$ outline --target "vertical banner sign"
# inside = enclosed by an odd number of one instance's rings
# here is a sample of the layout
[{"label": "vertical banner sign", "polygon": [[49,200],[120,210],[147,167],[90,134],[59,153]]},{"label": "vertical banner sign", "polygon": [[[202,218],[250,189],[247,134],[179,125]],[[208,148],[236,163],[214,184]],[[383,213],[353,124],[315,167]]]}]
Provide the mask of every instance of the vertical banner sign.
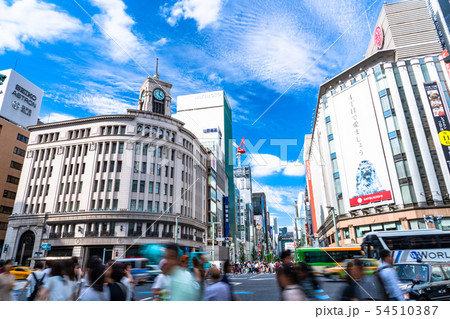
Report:
[{"label": "vertical banner sign", "polygon": [[310,200],[310,207],[312,219],[312,223],[313,231],[317,231],[317,224],[315,212],[314,198],[313,194],[312,181],[311,175],[310,164],[309,160],[305,160],[307,180],[308,186],[308,192]]},{"label": "vertical banner sign", "polygon": [[225,229],[225,237],[229,237],[229,197],[227,196],[225,197],[224,198],[224,205]]},{"label": "vertical banner sign", "polygon": [[434,120],[443,152],[447,163],[447,167],[450,173],[450,132],[449,113],[443,102],[438,86],[436,82],[429,83],[424,84],[427,95],[428,100],[431,108]]}]

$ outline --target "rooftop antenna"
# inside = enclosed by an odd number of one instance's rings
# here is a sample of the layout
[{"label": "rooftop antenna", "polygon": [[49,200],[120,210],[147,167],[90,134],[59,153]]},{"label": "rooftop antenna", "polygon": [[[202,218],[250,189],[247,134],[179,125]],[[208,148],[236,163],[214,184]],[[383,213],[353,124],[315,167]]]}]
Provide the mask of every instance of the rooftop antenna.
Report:
[{"label": "rooftop antenna", "polygon": [[156,65],[156,72],[154,76],[152,77],[159,79],[158,70],[158,66],[159,58],[157,58]]},{"label": "rooftop antenna", "polygon": [[17,58],[15,63],[14,70],[16,70],[16,67],[18,62],[18,58]]}]

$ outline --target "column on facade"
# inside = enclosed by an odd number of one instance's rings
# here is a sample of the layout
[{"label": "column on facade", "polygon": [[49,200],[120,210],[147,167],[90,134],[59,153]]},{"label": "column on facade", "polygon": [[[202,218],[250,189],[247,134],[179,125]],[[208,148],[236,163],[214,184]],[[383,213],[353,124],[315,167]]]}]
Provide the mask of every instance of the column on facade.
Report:
[{"label": "column on facade", "polygon": [[408,164],[408,166],[414,187],[415,196],[420,206],[426,205],[426,199],[422,182],[420,176],[420,174],[411,139],[405,115],[402,104],[391,63],[385,63],[384,65],[386,78],[389,87],[394,108],[397,119],[397,121],[402,138],[401,140]]},{"label": "column on facade", "polygon": [[395,201],[398,204],[400,201],[403,205],[403,198],[401,192],[400,186],[398,182],[398,177],[394,161],[393,160],[393,155],[389,138],[382,106],[380,100],[375,77],[374,72],[371,67],[367,72],[367,76],[371,93],[371,97],[374,105],[374,112],[376,117],[379,136],[381,140],[381,145],[384,153],[385,161],[389,176],[391,186]]},{"label": "column on facade", "polygon": [[[436,130],[436,126],[432,112],[429,106],[427,97],[424,91],[426,99],[424,102],[424,107],[433,140],[438,158],[443,174],[443,176],[447,190],[447,192],[450,192],[450,174],[448,174],[448,168],[446,160],[442,149],[440,140]],[[431,81],[434,81],[440,84],[439,76],[436,68],[435,63],[432,57],[427,57],[429,58],[425,58],[426,65]],[[444,104],[447,104],[444,96],[441,97]],[[441,94],[443,93],[441,89]]]},{"label": "column on facade", "polygon": [[403,85],[413,124],[423,161],[433,200],[438,202],[442,202],[442,197],[439,191],[440,190],[436,174],[425,134],[412,87],[411,81],[410,81],[405,61],[400,61],[398,64],[399,71]]},{"label": "column on facade", "polygon": [[354,226],[352,225],[347,226],[349,227],[349,230],[351,241],[352,239],[354,243],[358,243],[357,237],[356,234],[356,230]]},{"label": "column on facade", "polygon": [[410,229],[409,222],[407,218],[400,218],[401,226],[402,228],[400,229],[404,230],[408,230]]}]

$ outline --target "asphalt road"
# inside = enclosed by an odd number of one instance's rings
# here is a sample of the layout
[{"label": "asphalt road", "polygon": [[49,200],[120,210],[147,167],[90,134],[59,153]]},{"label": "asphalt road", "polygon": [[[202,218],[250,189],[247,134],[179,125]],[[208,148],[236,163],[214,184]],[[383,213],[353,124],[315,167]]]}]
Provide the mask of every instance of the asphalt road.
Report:
[{"label": "asphalt road", "polygon": [[[275,274],[244,274],[240,275],[230,275],[230,281],[233,287],[233,294],[242,301],[276,301],[280,300],[279,288],[276,281]],[[339,300],[340,296],[345,284],[343,281],[334,281],[321,277],[317,277],[321,287],[324,291],[324,293],[330,297],[328,300]],[[151,288],[153,283],[144,283],[144,284],[137,286],[135,290],[135,296],[136,300],[146,301],[152,299]],[[16,282],[14,293],[17,295],[26,282],[25,280],[20,280]],[[26,294],[25,294],[17,299],[22,301],[26,299]]]}]

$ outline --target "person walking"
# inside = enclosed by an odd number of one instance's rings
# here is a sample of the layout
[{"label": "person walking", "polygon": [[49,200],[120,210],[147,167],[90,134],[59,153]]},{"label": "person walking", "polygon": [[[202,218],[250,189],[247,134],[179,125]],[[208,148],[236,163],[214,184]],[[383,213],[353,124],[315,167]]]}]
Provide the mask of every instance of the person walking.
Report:
[{"label": "person walking", "polygon": [[211,267],[208,272],[210,277],[210,285],[206,287],[203,299],[203,301],[232,301],[231,295],[231,290],[229,284],[225,283],[225,282],[220,280],[220,270],[216,267]]},{"label": "person walking", "polygon": [[298,284],[298,278],[296,272],[292,266],[288,265],[281,267],[278,271],[278,280],[281,290],[282,288],[281,295],[281,301],[304,301],[308,300],[306,295]]},{"label": "person walking", "polygon": [[107,265],[107,269],[105,273],[105,281],[107,282],[107,286],[109,290],[110,301],[127,301],[127,293],[128,291],[125,285],[121,281],[124,276],[124,265],[119,262],[110,261]]},{"label": "person walking", "polygon": [[128,292],[127,295],[127,301],[134,301],[135,299],[135,287],[137,283],[137,279],[134,279],[131,274],[131,270],[132,268],[130,263],[125,263],[123,264],[124,268],[124,275],[121,280],[121,281],[126,287]]},{"label": "person walking", "polygon": [[20,293],[19,296],[22,296],[25,290],[27,290],[27,300],[30,301],[34,301],[40,288],[44,283],[44,279],[46,279],[46,276],[43,270],[43,263],[39,261],[37,261],[34,266],[35,271],[30,274],[27,278],[27,281]]},{"label": "person walking", "polygon": [[12,299],[12,292],[14,287],[15,281],[15,276],[11,274],[10,273],[11,270],[13,265],[13,261],[11,260],[6,260],[1,268],[2,272],[0,274],[0,301],[11,301]]},{"label": "person walking", "polygon": [[[404,301],[403,293],[399,286],[399,281],[397,273],[392,267],[394,262],[391,252],[383,249],[380,253],[380,257],[382,261],[381,266],[377,270],[381,283],[382,288],[384,288],[387,299],[391,301]],[[377,274],[374,275],[377,276]]]},{"label": "person walking", "polygon": [[61,301],[66,301],[71,300],[72,292],[72,288],[67,280],[64,276],[64,265],[62,261],[55,261],[52,265],[50,277],[46,279],[38,294],[38,299],[40,300]]},{"label": "person walking", "polygon": [[105,280],[104,273],[105,269],[103,264],[99,260],[96,255],[89,260],[86,273],[87,277],[83,289],[78,298],[77,301],[110,301],[109,290],[105,286]]},{"label": "person walking", "polygon": [[167,273],[169,277],[169,288],[172,301],[192,301],[201,300],[200,290],[200,286],[197,280],[191,274],[180,267],[180,262],[178,256],[179,247],[175,244],[168,244],[166,247],[165,260],[166,258]]},{"label": "person walking", "polygon": [[155,296],[153,300],[158,301],[165,301],[171,299],[168,297],[170,297],[168,293],[169,279],[167,275],[166,259],[162,259],[159,264],[159,269],[160,267],[161,272],[155,279],[152,288],[152,292],[154,296]]}]

